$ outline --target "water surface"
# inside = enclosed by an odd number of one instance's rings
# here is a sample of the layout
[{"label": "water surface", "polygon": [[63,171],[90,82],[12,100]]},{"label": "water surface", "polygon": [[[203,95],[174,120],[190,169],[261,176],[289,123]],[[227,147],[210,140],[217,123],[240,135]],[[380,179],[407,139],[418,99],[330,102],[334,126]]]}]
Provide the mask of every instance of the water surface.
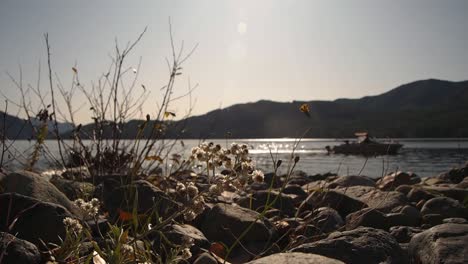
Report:
[{"label": "water surface", "polygon": [[[328,155],[324,146],[334,146],[342,143],[344,139],[304,139],[300,140],[288,138],[284,139],[244,139],[210,140],[215,143],[224,146],[229,145],[233,142],[248,144],[251,148],[251,155],[258,167],[270,172],[273,168],[272,155],[274,159],[283,159],[282,169],[284,173],[292,152],[301,158],[296,168],[311,174],[333,172],[343,175],[356,175],[360,173],[374,178],[396,170],[411,171],[422,177],[433,176],[463,164],[468,160],[468,139],[420,139],[416,138],[406,139],[391,139],[404,145],[398,155],[373,157],[351,156],[336,154]],[[199,144],[200,140],[183,140],[184,144],[177,144],[173,151],[188,155],[191,148]],[[33,143],[26,141],[16,141],[13,146],[17,155],[26,157]],[[58,149],[55,141],[46,141],[45,147],[58,158]],[[39,170],[49,169],[51,158],[41,157],[38,166]],[[19,168],[23,165],[13,161],[9,163],[10,168]],[[128,145],[134,141],[126,141]]]}]

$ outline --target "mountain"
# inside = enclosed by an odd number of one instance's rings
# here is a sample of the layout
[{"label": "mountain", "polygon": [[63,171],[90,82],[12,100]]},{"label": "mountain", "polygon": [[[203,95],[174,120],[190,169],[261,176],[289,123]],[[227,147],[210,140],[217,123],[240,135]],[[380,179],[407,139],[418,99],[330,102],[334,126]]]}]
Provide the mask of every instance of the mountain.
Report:
[{"label": "mountain", "polygon": [[[429,79],[414,82],[402,85],[383,94],[355,99],[339,99],[332,101],[308,101],[276,102],[264,100],[252,103],[238,104],[222,109],[215,110],[203,115],[191,117],[183,120],[165,123],[169,128],[165,137],[198,138],[225,138],[228,133],[230,138],[267,138],[290,137],[326,137],[331,138],[352,137],[356,131],[369,131],[374,137],[468,137],[468,81],[457,82]],[[131,139],[136,137],[141,120],[132,120],[123,126],[123,138]],[[93,123],[81,127],[81,137],[85,138],[92,133]],[[300,112],[299,108],[304,102],[310,105],[310,118]],[[105,138],[112,137],[111,126],[109,125],[103,129]],[[144,133],[145,137],[149,135],[149,131],[154,125],[155,121],[151,121]],[[63,134],[65,138],[70,137],[71,132]]]},{"label": "mountain", "polygon": [[[430,79],[410,83],[400,86],[388,92],[375,96],[368,96],[358,99],[338,99],[334,101],[296,101],[289,103],[281,103],[262,100],[254,103],[239,104],[223,109],[213,111],[201,116],[191,117],[186,120],[186,138],[224,138],[227,131],[231,133],[231,137],[238,138],[254,138],[299,137],[309,128],[311,129],[304,137],[352,137],[355,131],[367,131],[377,137],[468,137],[468,81],[455,82]],[[299,106],[304,103],[310,104],[310,119],[299,111]]]},{"label": "mountain", "polygon": [[[11,139],[31,139],[34,135],[34,130],[31,125],[26,119],[22,119],[8,114],[5,115],[4,112],[0,111],[0,137],[2,136],[3,128],[3,124],[5,124],[6,138]],[[72,124],[68,123],[57,123],[58,127],[59,133],[65,133],[69,131],[73,128]],[[53,122],[49,121],[48,124],[48,131],[51,132],[54,130]],[[34,126],[38,126],[40,122],[36,118],[32,118],[31,122]],[[51,138],[53,137],[51,133],[49,133],[48,137]]]}]

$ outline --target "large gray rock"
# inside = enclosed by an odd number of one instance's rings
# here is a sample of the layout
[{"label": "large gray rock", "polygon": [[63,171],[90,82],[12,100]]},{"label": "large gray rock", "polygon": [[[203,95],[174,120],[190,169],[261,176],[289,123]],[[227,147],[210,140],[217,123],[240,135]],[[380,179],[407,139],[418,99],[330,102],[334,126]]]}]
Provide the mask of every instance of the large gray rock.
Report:
[{"label": "large gray rock", "polygon": [[468,189],[468,177],[465,177],[461,182],[456,185],[457,188],[464,189]]},{"label": "large gray rock", "polygon": [[80,198],[88,200],[92,196],[94,192],[94,188],[95,188],[93,184],[88,182],[83,182],[72,180],[65,179],[61,176],[57,175],[53,175],[50,181],[53,185],[63,193],[71,200],[73,201]]},{"label": "large gray rock", "polygon": [[267,203],[270,205],[270,208],[274,208],[280,210],[284,214],[291,216],[296,212],[293,198],[289,195],[276,192],[278,191],[257,191],[245,197],[238,199],[237,204],[245,208],[251,209],[261,213],[264,210]]},{"label": "large gray rock", "polygon": [[200,228],[207,238],[213,242],[222,242],[228,246],[232,245],[241,234],[249,228],[249,230],[241,240],[243,244],[254,241],[261,241],[266,245],[276,237],[276,231],[271,223],[266,219],[260,219],[260,215],[256,212],[249,209],[234,205],[226,204],[218,204],[206,213]]},{"label": "large gray rock", "polygon": [[413,173],[408,173],[399,171],[393,173],[389,175],[387,175],[378,180],[377,185],[380,189],[388,191],[391,190],[395,190],[398,186],[403,185],[409,185],[421,182],[421,179]]},{"label": "large gray rock", "polygon": [[322,207],[315,210],[311,213],[310,217],[305,218],[304,220],[312,224],[316,227],[323,233],[327,233],[335,231],[344,225],[344,221],[337,211],[331,208],[326,207]]},{"label": "large gray rock", "polygon": [[417,203],[423,200],[427,201],[428,200],[436,197],[436,194],[425,189],[421,187],[415,187],[408,192],[407,197],[410,202]]},{"label": "large gray rock", "polygon": [[167,239],[178,245],[184,244],[184,240],[188,238],[192,240],[194,244],[191,249],[192,252],[198,252],[202,248],[209,248],[210,244],[208,240],[202,232],[196,228],[190,225],[184,224],[180,225],[172,225],[171,230],[164,233]]},{"label": "large gray rock", "polygon": [[349,176],[343,176],[339,177],[327,185],[330,188],[344,187],[357,186],[366,186],[375,187],[376,183],[371,178],[364,176],[358,176],[353,175]]},{"label": "large gray rock", "polygon": [[362,209],[368,206],[366,204],[356,199],[352,198],[347,195],[335,190],[331,190],[327,191],[315,191],[310,194],[307,198],[300,206],[300,211],[307,210],[313,210],[317,208],[324,207],[329,207],[335,209],[343,218],[347,215],[351,213]]},{"label": "large gray rock", "polygon": [[462,202],[468,197],[468,189],[466,189],[456,188],[456,185],[452,184],[451,184],[447,186],[425,186],[424,188],[428,191],[432,193],[436,194],[440,196],[445,196],[459,201]]},{"label": "large gray rock", "polygon": [[67,197],[67,196],[60,191],[44,177],[36,173],[25,171],[18,171],[4,176],[0,176],[0,187],[5,192],[12,192],[16,193],[37,199],[41,201],[60,205],[64,207],[69,211],[76,214],[79,214],[79,210]]},{"label": "large gray rock", "polygon": [[385,214],[380,211],[376,209],[370,208],[366,208],[348,215],[346,219],[346,229],[351,230],[359,226],[369,227],[381,229],[386,230],[394,226],[419,226],[422,220],[419,210],[411,206],[405,206],[398,212]]},{"label": "large gray rock", "polygon": [[346,218],[346,230],[352,230],[358,227],[369,227],[386,230],[389,228],[389,224],[386,220],[386,216],[378,210],[371,208],[366,208],[359,211],[349,214]]},{"label": "large gray rock", "polygon": [[28,264],[38,264],[41,260],[41,256],[39,251],[35,245],[27,241],[18,238],[8,233],[0,232],[0,263],[5,263]]},{"label": "large gray rock", "polygon": [[421,210],[422,215],[436,214],[440,215],[444,218],[453,218],[460,217],[468,219],[468,209],[464,207],[461,203],[456,200],[446,197],[437,197],[429,200],[425,203]]},{"label": "large gray rock", "polygon": [[368,207],[380,210],[382,212],[386,213],[390,213],[396,207],[404,206],[409,204],[405,195],[399,192],[395,191],[382,191],[378,189],[372,187],[358,186],[354,186],[344,189],[336,189],[343,193],[368,205]]},{"label": "large gray rock", "polygon": [[43,246],[41,240],[47,243],[51,243],[60,244],[60,238],[65,238],[65,227],[62,221],[67,217],[74,217],[64,207],[55,204],[43,202],[33,198],[14,193],[0,194],[0,206],[1,210],[0,227],[1,231],[8,231],[16,235],[18,238],[26,240],[34,244],[40,248]]},{"label": "large gray rock", "polygon": [[406,226],[418,226],[420,225],[422,220],[422,216],[419,210],[416,208],[412,206],[406,205],[406,206],[394,208],[393,213],[390,213],[386,214],[386,220],[389,224],[390,228],[392,226],[399,226],[397,225]]},{"label": "large gray rock", "polygon": [[409,254],[413,263],[424,264],[437,264],[441,263],[450,264],[457,264],[468,263],[468,225],[464,224],[441,224],[416,235],[412,238],[409,244]]},{"label": "large gray rock", "polygon": [[296,184],[289,184],[287,185],[286,185],[283,191],[284,194],[290,194],[295,195],[299,198],[303,198],[307,197],[307,193],[303,190],[301,186]]},{"label": "large gray rock", "polygon": [[248,264],[269,264],[278,263],[299,264],[344,264],[343,262],[338,260],[327,257],[314,254],[310,254],[297,252],[290,253],[279,253],[257,259],[253,261],[248,262]]},{"label": "large gray rock", "polygon": [[456,168],[450,170],[450,171],[443,173],[442,173],[437,177],[440,179],[453,183],[457,184],[464,180],[467,176],[468,178],[468,162],[467,162],[464,167]]},{"label": "large gray rock", "polygon": [[362,227],[354,230],[342,232],[337,232],[333,233],[326,238],[319,241],[302,245],[291,250],[294,252],[300,252],[316,254],[338,259],[349,264],[376,263],[407,263],[406,255],[396,240],[388,233],[382,230],[371,228],[366,228]]},{"label": "large gray rock", "polygon": [[400,243],[408,243],[414,235],[419,233],[423,231],[419,228],[417,227],[401,226],[395,226],[390,228],[390,234]]}]

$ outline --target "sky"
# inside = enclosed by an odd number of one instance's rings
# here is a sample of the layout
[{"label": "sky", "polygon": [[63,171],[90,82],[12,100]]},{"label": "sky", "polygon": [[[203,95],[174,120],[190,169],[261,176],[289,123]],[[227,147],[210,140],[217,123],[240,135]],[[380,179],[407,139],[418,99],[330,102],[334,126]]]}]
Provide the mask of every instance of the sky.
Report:
[{"label": "sky", "polygon": [[[48,32],[51,49],[51,61],[54,73],[66,87],[70,85],[73,75],[72,66],[78,69],[81,83],[88,89],[107,71],[116,42],[121,47],[133,40],[147,27],[147,31],[127,60],[126,67],[137,68],[140,58],[141,62],[136,83],[145,86],[149,94],[141,112],[153,114],[162,94],[161,87],[167,82],[168,72],[165,58],[170,58],[169,17],[171,21],[175,45],[179,48],[183,40],[186,51],[198,44],[194,54],[183,64],[183,74],[178,77],[173,96],[184,95],[188,89],[188,82],[198,85],[191,98],[195,102],[192,115],[199,115],[220,107],[226,107],[237,103],[254,102],[262,99],[285,102],[296,100],[333,100],[339,98],[355,98],[383,93],[404,83],[431,78],[459,81],[468,79],[468,1],[460,0],[443,1],[421,0],[364,1],[308,0],[297,1],[279,0],[244,0],[232,1],[214,0],[122,1],[118,0],[80,1],[50,0],[0,0],[0,91],[7,97],[18,102],[20,94],[8,74],[18,80],[21,66],[23,86],[38,84],[38,69],[41,64],[40,86],[45,92],[48,88],[46,69],[47,55],[43,35]],[[90,112],[84,95],[77,91],[73,104],[80,109],[75,115],[79,122],[89,121]],[[170,110],[182,117],[190,106],[188,96],[170,104]],[[5,101],[0,99],[0,107],[4,109]],[[35,94],[30,94],[34,104]]]}]

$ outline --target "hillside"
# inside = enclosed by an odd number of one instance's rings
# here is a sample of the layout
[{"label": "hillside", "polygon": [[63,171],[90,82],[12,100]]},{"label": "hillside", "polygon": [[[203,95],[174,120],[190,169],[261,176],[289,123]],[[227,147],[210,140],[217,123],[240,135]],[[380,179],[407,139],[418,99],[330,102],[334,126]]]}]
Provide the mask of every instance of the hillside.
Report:
[{"label": "hillside", "polygon": [[[296,101],[289,103],[282,103],[267,101],[235,105],[224,109],[216,110],[201,116],[192,117],[186,120],[187,124],[186,137],[222,138],[228,130],[234,138],[267,137],[294,137],[299,136],[308,128],[312,128],[306,137],[351,137],[355,131],[365,130],[378,137],[468,137],[468,81],[458,82],[453,82],[429,79],[403,85],[381,95],[364,97],[359,99],[340,99],[333,101]],[[302,103],[309,103],[311,114],[310,119],[297,110]]]},{"label": "hillside", "polygon": [[[368,131],[376,137],[468,137],[468,81],[455,82],[430,79],[405,84],[380,95],[363,97],[359,99],[339,99],[332,101],[311,101],[275,102],[263,100],[254,103],[238,104],[222,109],[215,110],[206,114],[171,123],[166,137],[199,138],[224,138],[228,132],[232,138],[262,138],[299,137],[310,127],[310,131],[304,137],[328,137],[332,138],[347,137],[352,137],[355,131]],[[123,138],[135,138],[140,120],[131,120],[123,129]],[[311,118],[308,118],[298,110],[302,103],[309,103]],[[88,124],[81,129],[83,138],[90,134],[93,124]],[[110,126],[104,129],[105,137],[111,137]],[[64,137],[70,137],[68,132]]]},{"label": "hillside", "polygon": [[[9,139],[28,139],[32,138],[34,134],[34,130],[29,123],[24,119],[19,118],[8,114],[4,115],[4,112],[0,111],[0,137],[3,131],[4,117],[5,119],[5,125],[6,137]],[[58,123],[58,128],[59,132],[64,133],[68,132],[72,129],[72,125],[68,123]],[[49,131],[53,131],[53,122],[49,121],[48,126]],[[36,127],[39,123],[39,121],[33,118],[32,123]],[[50,132],[49,138],[53,137]]]}]

